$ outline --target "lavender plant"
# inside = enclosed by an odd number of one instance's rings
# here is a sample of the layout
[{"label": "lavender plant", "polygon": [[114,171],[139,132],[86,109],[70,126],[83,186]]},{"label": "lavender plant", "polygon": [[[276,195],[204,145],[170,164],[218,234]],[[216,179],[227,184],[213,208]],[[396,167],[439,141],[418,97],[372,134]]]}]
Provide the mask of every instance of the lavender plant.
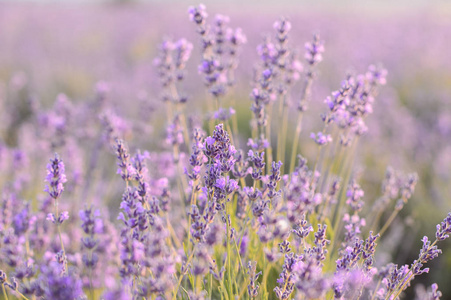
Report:
[{"label": "lavender plant", "polygon": [[[399,299],[417,276],[430,271],[425,265],[440,255],[439,243],[449,238],[451,231],[451,212],[437,226],[434,242],[425,236],[417,259],[408,266],[385,262],[377,256],[385,250],[377,247],[414,192],[419,176],[387,168],[378,200],[370,201],[362,188],[354,161],[361,138],[370,129],[366,124],[381,86],[386,84],[387,70],[372,65],[362,74],[348,74],[337,90],[325,99],[324,113],[319,118],[322,126],[310,134],[303,132],[303,117],[308,111],[308,103],[316,100],[313,89],[326,44],[316,33],[305,45],[304,62],[290,41],[291,22],[284,17],[273,24],[274,33],[265,37],[257,49],[258,61],[248,103],[251,111],[250,136],[245,136],[236,116],[239,112],[227,96],[234,86],[240,48],[246,41],[242,30],[229,27],[230,17],[217,15],[212,25],[207,22],[206,6],[189,7],[188,15],[200,37],[201,60],[197,71],[207,90],[208,110],[198,123],[188,116],[191,99],[181,93],[193,44],[184,39],[162,42],[155,64],[162,88],[161,99],[166,105],[166,140],[153,152],[145,151],[128,140],[127,122],[113,111],[107,100],[108,87],[103,83],[97,84],[95,105],[77,106],[67,96],[60,95],[54,108],[47,112],[37,110],[33,125],[42,124],[42,133],[34,138],[39,150],[15,149],[0,144],[0,154],[14,158],[2,166],[2,193],[0,209],[0,280],[3,298],[39,299],[383,299]],[[45,194],[33,191],[33,179],[25,176],[26,153],[36,159],[50,156],[56,149],[61,155],[55,154],[47,166]],[[311,144],[316,154],[310,162],[300,154],[300,141]],[[87,145],[92,154],[86,165],[77,160],[78,145]],[[441,293],[434,283],[429,291],[423,291],[420,297],[439,300]],[[92,127],[80,132],[78,126],[91,121]],[[248,139],[247,145],[241,148],[239,141]],[[68,173],[61,157],[67,157]],[[292,124],[293,110],[298,116]],[[111,168],[115,158],[117,169]]]}]

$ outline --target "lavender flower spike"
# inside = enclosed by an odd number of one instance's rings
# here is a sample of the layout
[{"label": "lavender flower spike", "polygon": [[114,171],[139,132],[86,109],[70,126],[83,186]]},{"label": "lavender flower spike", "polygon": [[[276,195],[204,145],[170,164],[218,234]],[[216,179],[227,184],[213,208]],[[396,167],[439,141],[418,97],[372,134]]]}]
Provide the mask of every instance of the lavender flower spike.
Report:
[{"label": "lavender flower spike", "polygon": [[67,181],[65,173],[65,169],[64,164],[60,158],[58,154],[55,153],[55,158],[50,160],[50,162],[47,166],[47,175],[45,181],[49,183],[45,187],[44,191],[48,192],[53,199],[57,199],[62,193],[64,189],[63,184]]},{"label": "lavender flower spike", "polygon": [[441,241],[446,239],[448,238],[450,233],[451,233],[451,213],[448,213],[447,217],[439,224],[437,226],[436,236],[437,240]]}]

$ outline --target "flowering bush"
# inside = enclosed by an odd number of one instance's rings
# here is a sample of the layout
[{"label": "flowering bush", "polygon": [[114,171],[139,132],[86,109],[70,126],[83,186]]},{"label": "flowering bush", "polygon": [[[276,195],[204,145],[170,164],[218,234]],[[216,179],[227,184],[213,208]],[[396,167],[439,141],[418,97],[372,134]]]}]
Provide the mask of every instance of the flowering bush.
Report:
[{"label": "flowering bush", "polygon": [[[348,74],[339,88],[327,97],[320,119],[322,126],[305,141],[315,148],[316,157],[311,164],[299,153],[304,114],[308,112],[317,67],[323,59],[324,43],[319,34],[306,44],[303,57],[293,49],[290,39],[291,22],[283,18],[274,23],[274,33],[264,39],[256,50],[260,60],[255,67],[249,103],[251,111],[250,130],[238,119],[233,92],[241,47],[248,41],[241,29],[230,27],[228,17],[218,14],[211,23],[204,5],[189,8],[189,17],[199,36],[200,60],[197,68],[208,95],[206,115],[195,118],[191,113],[190,100],[185,91],[186,67],[194,46],[185,39],[162,41],[154,63],[161,83],[161,99],[166,106],[167,123],[165,145],[158,139],[153,153],[125,142],[133,132],[146,136],[150,134],[145,118],[138,117],[132,122],[123,119],[108,101],[109,84],[97,83],[95,99],[77,105],[61,94],[52,108],[46,111],[32,102],[28,107],[29,119],[17,135],[17,149],[1,143],[2,195],[0,210],[0,279],[3,297],[58,299],[268,299],[398,299],[416,276],[429,271],[424,265],[441,253],[437,243],[448,238],[451,231],[451,212],[437,227],[434,242],[425,236],[417,259],[407,266],[377,261],[377,244],[414,192],[419,176],[388,168],[382,183],[381,196],[372,202],[366,200],[353,164],[360,138],[369,130],[366,124],[381,86],[386,84],[386,70],[372,65],[362,74]],[[42,161],[42,157],[52,157],[47,167],[45,195],[36,191],[35,186],[42,188],[42,179],[30,176],[33,166],[30,161]],[[422,296],[437,300],[441,295],[436,284]],[[293,111],[296,115],[294,128],[290,128]],[[116,158],[117,174],[111,168]]]}]

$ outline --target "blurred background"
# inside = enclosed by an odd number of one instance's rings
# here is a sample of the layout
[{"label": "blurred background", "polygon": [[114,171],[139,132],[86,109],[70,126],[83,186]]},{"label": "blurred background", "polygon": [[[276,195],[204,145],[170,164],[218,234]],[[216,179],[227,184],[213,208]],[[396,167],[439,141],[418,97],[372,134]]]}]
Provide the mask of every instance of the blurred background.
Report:
[{"label": "blurred background", "polygon": [[[218,13],[230,16],[232,26],[242,28],[248,39],[241,52],[235,94],[239,116],[245,126],[249,115],[252,69],[259,59],[255,49],[264,36],[273,33],[272,24],[281,17],[287,17],[293,24],[289,42],[303,54],[304,43],[311,40],[312,34],[319,33],[326,49],[315,83],[304,133],[306,141],[309,133],[320,128],[319,114],[326,109],[323,99],[338,87],[347,74],[364,72],[370,64],[382,65],[388,72],[388,79],[374,105],[374,114],[369,117],[369,132],[360,143],[358,166],[362,173],[361,180],[369,203],[380,195],[380,185],[388,165],[407,172],[418,172],[419,182],[413,199],[405,208],[380,246],[392,261],[399,264],[409,263],[418,257],[422,235],[434,236],[436,224],[442,220],[451,209],[450,191],[451,167],[451,3],[447,1],[288,1],[229,1],[203,1],[211,18]],[[32,1],[17,0],[13,1],[0,1],[0,95],[3,107],[12,113],[0,121],[0,132],[5,143],[13,147],[17,145],[18,132],[29,116],[28,104],[37,103],[44,109],[52,106],[58,94],[63,93],[76,104],[94,98],[94,87],[98,81],[106,81],[111,88],[110,99],[119,113],[130,120],[146,105],[153,112],[162,109],[159,97],[161,91],[153,62],[163,38],[170,37],[175,40],[184,37],[194,44],[193,55],[188,66],[188,73],[184,87],[190,101],[199,105],[190,106],[190,113],[202,112],[205,90],[196,69],[200,58],[199,40],[194,25],[188,20],[187,7],[200,3],[189,1],[150,0],[146,1],[120,0],[113,1],[87,0]],[[437,281],[445,299],[451,299],[451,286],[446,284],[451,280],[451,242],[440,244],[444,254],[430,264],[431,272],[418,278],[415,282],[427,285]],[[164,121],[159,113],[147,116],[155,136],[164,136]]]}]

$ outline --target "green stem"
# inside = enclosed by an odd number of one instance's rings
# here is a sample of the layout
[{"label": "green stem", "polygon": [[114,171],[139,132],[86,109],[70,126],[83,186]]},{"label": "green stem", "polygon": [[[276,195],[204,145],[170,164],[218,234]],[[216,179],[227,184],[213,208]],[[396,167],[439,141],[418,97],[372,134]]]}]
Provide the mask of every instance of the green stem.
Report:
[{"label": "green stem", "polygon": [[3,294],[5,298],[5,300],[8,300],[8,298],[4,284],[2,284],[2,288]]},{"label": "green stem", "polygon": [[[239,147],[239,142],[238,129],[238,125],[237,112],[231,116],[232,129],[232,134],[235,138],[235,145],[238,149]],[[231,107],[235,107],[235,98],[232,94]]]},{"label": "green stem", "polygon": [[[284,99],[284,105],[282,121],[281,138],[280,155],[280,159],[277,161],[285,161],[286,143],[287,131],[288,125],[288,121],[289,111],[286,106],[285,103],[285,97]],[[284,171],[285,167],[282,167],[282,173],[284,173]]]},{"label": "green stem", "polygon": [[377,292],[382,280],[382,277],[378,282],[375,289],[374,290],[373,294],[370,300],[374,300],[375,296],[376,296]]},{"label": "green stem", "polygon": [[292,175],[290,174],[294,171],[294,167],[296,162],[296,157],[297,153],[298,145],[300,134],[302,130],[302,119],[303,115],[302,111],[299,111],[297,125],[293,142],[292,147],[290,162],[289,171],[290,176]]},{"label": "green stem", "polygon": [[233,288],[231,272],[232,271],[231,260],[231,254],[230,242],[231,244],[230,237],[230,225],[228,219],[227,208],[227,204],[226,207],[226,217],[225,215],[227,231],[226,229],[227,235],[227,275],[228,281],[227,288],[230,298],[233,298]]},{"label": "green stem", "polygon": [[[25,300],[30,300],[20,292],[18,290],[14,290],[12,291],[21,297],[21,298]],[[4,287],[4,282],[2,285],[3,296],[4,294],[5,300],[8,300],[8,298],[5,286]],[[7,280],[6,283],[9,283]]]},{"label": "green stem", "polygon": [[[95,300],[94,295],[93,283],[92,276],[92,268],[89,268],[89,273],[88,277],[89,276],[90,292],[91,299]],[[89,251],[91,257],[92,259],[92,250]]]},{"label": "green stem", "polygon": [[[197,182],[198,180],[196,179],[193,183],[193,188],[191,194],[190,205],[193,205],[196,203],[196,194]],[[189,243],[191,236],[191,229],[190,231],[191,225],[191,217],[188,217],[188,227],[187,231],[188,237],[188,243]],[[191,206],[189,208],[189,210],[191,210]],[[185,209],[186,211],[186,207],[185,205]]]},{"label": "green stem", "polygon": [[[335,152],[339,145],[339,132],[338,130],[334,130],[333,137],[333,145],[331,144],[328,145],[327,150],[324,157],[324,166],[327,162],[327,167],[324,168],[325,171],[323,172],[318,185],[319,189],[319,192],[324,191],[325,187],[325,185],[327,185],[329,177],[333,170],[333,167],[336,161],[337,156],[336,158]],[[340,152],[342,148],[343,147],[340,147]],[[333,160],[332,158],[333,155]]]},{"label": "green stem", "polygon": [[[174,300],[178,299],[177,298],[178,290],[180,286],[182,280],[185,274],[183,273],[181,273],[177,281],[176,289],[174,290],[173,299]],[[186,262],[186,266],[190,263],[194,256],[194,254],[198,244],[196,244],[193,249],[192,252]]]},{"label": "green stem", "polygon": [[[277,124],[278,122],[277,139],[277,149],[276,160],[279,161],[282,159],[282,151],[283,125],[283,120],[282,120],[284,113],[285,107],[283,102],[283,98],[280,98],[279,101],[279,106]],[[282,122],[282,124],[279,123]]]},{"label": "green stem", "polygon": [[268,262],[265,269],[263,273],[262,284],[263,290],[264,288],[264,293],[268,292],[267,291],[267,280],[269,273],[270,269],[271,271],[272,264]]},{"label": "green stem", "polygon": [[399,211],[398,209],[395,209],[392,213],[389,218],[386,222],[382,228],[379,233],[381,237],[383,235],[390,225],[397,215]]},{"label": "green stem", "polygon": [[[266,130],[266,138],[268,139],[269,143],[269,145],[267,149],[266,150],[267,161],[266,164],[267,174],[269,174],[273,158],[272,157],[272,152],[271,133],[271,120],[272,106],[273,106],[271,102],[268,107],[268,116],[271,116],[267,119]],[[279,145],[276,146],[279,147]]]},{"label": "green stem", "polygon": [[331,246],[330,257],[332,257],[333,252],[335,249],[336,243],[338,239],[339,229],[341,222],[341,215],[345,201],[347,185],[352,171],[352,163],[348,163],[353,155],[356,142],[354,139],[351,151],[345,157],[344,162],[342,165],[342,170],[340,170],[339,175],[343,172],[345,172],[344,180],[341,188],[339,196],[338,203],[335,208],[334,218],[333,237],[331,242]]},{"label": "green stem", "polygon": [[58,212],[58,201],[56,197],[55,200],[55,214],[57,230],[60,241],[61,249],[63,253],[64,261],[65,272],[67,273],[68,271],[67,260],[65,252],[65,250],[62,238],[60,227]]}]

